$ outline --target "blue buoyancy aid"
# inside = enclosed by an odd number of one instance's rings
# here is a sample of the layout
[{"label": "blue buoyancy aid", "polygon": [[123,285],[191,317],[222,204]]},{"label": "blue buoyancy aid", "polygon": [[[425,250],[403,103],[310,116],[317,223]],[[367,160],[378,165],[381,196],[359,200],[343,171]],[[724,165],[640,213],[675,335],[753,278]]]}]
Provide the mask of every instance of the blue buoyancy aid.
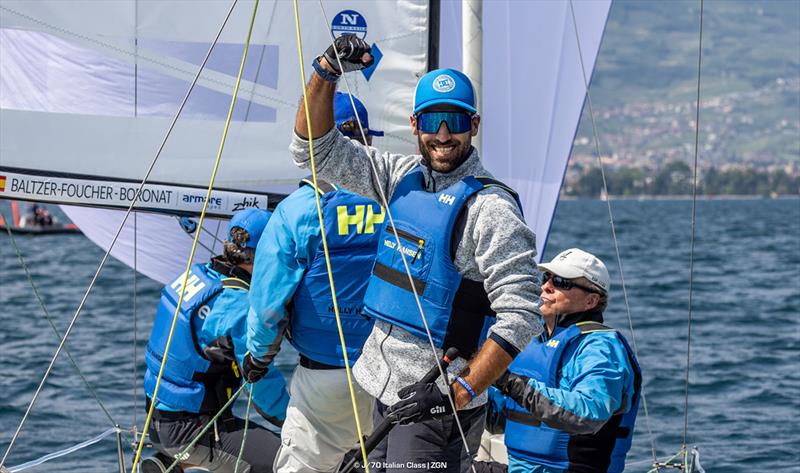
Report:
[{"label": "blue buoyancy aid", "polygon": [[[389,205],[395,228],[387,225],[382,233],[378,246],[377,256],[364,301],[366,315],[400,327],[427,341],[428,336],[401,255],[404,255],[430,331],[434,344],[443,349],[458,347],[461,357],[468,359],[477,350],[485,316],[495,316],[482,282],[464,279],[455,267],[454,260],[457,243],[454,239],[454,233],[469,198],[487,186],[500,186],[516,198],[516,194],[501,183],[489,178],[469,176],[441,191],[431,192],[426,191],[423,171],[421,165],[410,172],[399,182]],[[395,229],[401,243],[398,247]]]},{"label": "blue buoyancy aid", "polygon": [[[625,459],[631,445],[641,389],[641,370],[628,343],[622,335],[618,334],[623,344],[634,372],[634,393],[630,409],[626,412],[616,412],[595,435],[572,435],[567,432],[552,428],[541,422],[513,400],[507,397],[505,407],[507,418],[505,429],[505,442],[509,452],[514,457],[552,468],[586,472],[618,473],[624,471]],[[570,325],[565,328],[557,327],[553,336],[545,343],[533,341],[515,359],[509,367],[510,372],[537,380],[552,388],[558,388],[561,368],[565,352],[584,335],[595,332],[614,330],[597,322],[589,321]]]},{"label": "blue buoyancy aid", "polygon": [[[333,280],[335,286],[339,314],[350,366],[354,364],[375,322],[362,315],[363,300],[385,215],[381,206],[374,201],[338,188],[328,183],[317,181]],[[318,249],[294,295],[290,319],[289,339],[294,347],[304,356],[314,361],[328,365],[344,367],[345,363],[334,310],[329,277],[323,246],[321,240]],[[300,184],[314,187],[312,182],[305,180]]]},{"label": "blue buoyancy aid", "polygon": [[[163,404],[180,411],[209,414],[216,413],[229,398],[231,389],[239,385],[238,371],[233,353],[230,360],[213,363],[205,357],[197,341],[195,326],[210,313],[214,301],[228,283],[238,288],[247,283],[235,278],[225,278],[225,269],[231,267],[222,263],[195,264],[190,269],[169,352],[157,395],[157,405]],[[146,352],[146,370],[144,378],[144,388],[148,399],[152,400],[158,375],[163,358],[173,319],[185,278],[185,273],[163,288],[160,303],[157,310]]]}]

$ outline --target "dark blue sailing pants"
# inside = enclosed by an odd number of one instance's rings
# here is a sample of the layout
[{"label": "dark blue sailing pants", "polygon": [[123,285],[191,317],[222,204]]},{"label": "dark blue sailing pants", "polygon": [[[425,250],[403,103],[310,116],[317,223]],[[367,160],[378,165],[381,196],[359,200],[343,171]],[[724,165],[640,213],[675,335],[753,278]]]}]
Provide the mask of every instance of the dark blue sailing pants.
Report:
[{"label": "dark blue sailing pants", "polygon": [[[469,451],[468,455],[456,424],[455,417],[451,415],[446,417],[408,425],[397,425],[369,456],[370,464],[370,471],[380,473],[410,473],[415,472],[460,473],[470,471],[471,460],[477,452],[484,428],[486,409],[485,405],[473,409],[457,411],[466,438]],[[378,425],[384,418],[384,414],[387,407],[377,400],[373,414],[374,425]]]},{"label": "dark blue sailing pants", "polygon": [[[236,418],[226,421],[217,421],[216,434],[213,427],[206,432],[201,439],[182,461],[183,464],[199,466],[220,473],[233,473],[244,435],[244,420]],[[181,452],[196,436],[207,423],[210,417],[205,415],[197,415],[178,419],[154,419],[150,429],[151,439],[158,450],[171,457]],[[270,431],[251,422],[248,426],[247,439],[238,471],[250,473],[271,473],[273,460],[280,445],[280,438]]]}]

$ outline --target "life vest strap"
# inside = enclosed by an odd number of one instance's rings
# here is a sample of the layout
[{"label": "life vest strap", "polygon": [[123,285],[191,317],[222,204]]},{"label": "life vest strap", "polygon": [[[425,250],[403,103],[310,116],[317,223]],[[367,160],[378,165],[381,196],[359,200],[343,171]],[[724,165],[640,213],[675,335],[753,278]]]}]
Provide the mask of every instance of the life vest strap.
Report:
[{"label": "life vest strap", "polygon": [[518,193],[511,188],[502,182],[493,178],[485,176],[475,176],[475,179],[486,187],[498,187],[504,190],[510,194],[514,198],[518,205],[521,213],[522,211],[522,205]]},{"label": "life vest strap", "polygon": [[317,185],[315,188],[313,180],[311,176],[301,179],[300,186],[304,185],[308,185],[317,190],[321,195],[338,190],[338,187],[328,182],[323,180],[317,179]]},{"label": "life vest strap", "polygon": [[582,334],[597,332],[612,332],[616,330],[603,324],[597,322],[591,321],[587,321],[581,322],[575,324]]},{"label": "life vest strap", "polygon": [[248,282],[238,278],[232,277],[230,278],[226,278],[221,280],[223,288],[238,289],[248,291],[251,285]]}]

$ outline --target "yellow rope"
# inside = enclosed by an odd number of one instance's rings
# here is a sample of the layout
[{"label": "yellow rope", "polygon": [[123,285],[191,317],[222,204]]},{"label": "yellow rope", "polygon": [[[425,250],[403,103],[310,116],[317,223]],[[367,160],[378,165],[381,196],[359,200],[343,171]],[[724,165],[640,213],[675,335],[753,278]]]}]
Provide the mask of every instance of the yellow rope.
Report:
[{"label": "yellow rope", "polygon": [[[320,225],[323,247],[333,303],[334,312],[342,348],[347,379],[355,420],[359,442],[365,468],[369,472],[369,465],[367,459],[367,453],[364,446],[363,437],[355,394],[344,335],[342,327],[331,266],[319,193],[314,191],[317,211]],[[309,150],[313,183],[315,189],[318,189],[313,144],[310,113],[308,106],[308,99],[305,84],[305,74],[298,5],[296,0],[294,0],[294,8],[299,58],[301,85],[303,92],[303,98],[309,138]]]},{"label": "yellow rope", "polygon": [[[198,224],[198,228],[202,228],[204,219],[217,173],[228,132],[243,72],[259,1],[255,0],[255,3],[239,69],[234,90],[221,139],[212,174],[207,190],[205,199]],[[196,231],[192,247],[183,278],[183,281],[177,306],[173,316],[172,323],[158,375],[151,402],[143,429],[143,433],[147,432],[157,400],[157,396],[170,348],[179,313],[184,297],[190,271],[201,232]],[[136,473],[144,444],[145,435],[143,434],[138,446],[134,460],[132,473]]]}]

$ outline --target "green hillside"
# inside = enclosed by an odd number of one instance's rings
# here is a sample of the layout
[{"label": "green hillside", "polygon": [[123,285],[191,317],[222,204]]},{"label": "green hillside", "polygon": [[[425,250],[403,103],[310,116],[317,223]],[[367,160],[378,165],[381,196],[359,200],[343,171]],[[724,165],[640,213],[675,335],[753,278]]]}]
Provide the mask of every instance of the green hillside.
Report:
[{"label": "green hillside", "polygon": [[[704,5],[701,95],[701,161],[708,165],[739,163],[760,165],[797,165],[800,160],[800,0],[745,1],[741,0],[706,0]],[[614,0],[591,86],[603,153],[614,157],[611,165],[661,166],[665,161],[689,158],[694,147],[694,105],[697,83],[699,1]],[[588,115],[584,113],[573,157],[579,161],[591,158],[593,146]]]}]

